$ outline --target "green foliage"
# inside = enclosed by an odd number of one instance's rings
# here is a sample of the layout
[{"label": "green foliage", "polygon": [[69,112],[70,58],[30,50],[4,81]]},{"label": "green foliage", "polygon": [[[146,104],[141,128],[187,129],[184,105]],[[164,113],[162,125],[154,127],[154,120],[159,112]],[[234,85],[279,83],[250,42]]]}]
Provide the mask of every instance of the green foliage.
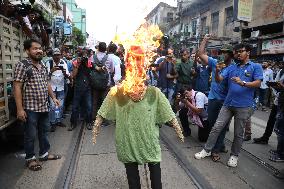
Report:
[{"label": "green foliage", "polygon": [[73,38],[72,42],[73,46],[81,46],[85,45],[86,39],[84,35],[82,34],[81,29],[80,31],[77,27],[73,26],[73,30],[72,32]]}]

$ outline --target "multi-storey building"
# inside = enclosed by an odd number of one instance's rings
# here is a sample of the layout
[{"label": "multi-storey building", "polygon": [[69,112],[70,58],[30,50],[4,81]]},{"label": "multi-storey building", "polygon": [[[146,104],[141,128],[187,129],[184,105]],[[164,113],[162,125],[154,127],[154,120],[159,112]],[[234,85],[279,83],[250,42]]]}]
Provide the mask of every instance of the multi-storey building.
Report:
[{"label": "multi-storey building", "polygon": [[62,2],[66,4],[66,6],[71,12],[73,17],[72,22],[76,28],[80,29],[82,33],[85,37],[87,36],[86,29],[86,10],[84,9],[79,8],[75,0],[62,0]]}]

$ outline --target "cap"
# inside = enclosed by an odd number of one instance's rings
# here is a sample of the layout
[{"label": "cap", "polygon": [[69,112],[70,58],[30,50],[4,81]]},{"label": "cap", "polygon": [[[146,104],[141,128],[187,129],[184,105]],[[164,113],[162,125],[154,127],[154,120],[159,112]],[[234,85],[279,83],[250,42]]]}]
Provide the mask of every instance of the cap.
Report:
[{"label": "cap", "polygon": [[233,52],[233,46],[228,44],[224,44],[221,49],[221,51],[226,51]]},{"label": "cap", "polygon": [[54,48],[56,49],[53,49],[53,55],[61,55],[61,53],[59,49],[58,48]]}]

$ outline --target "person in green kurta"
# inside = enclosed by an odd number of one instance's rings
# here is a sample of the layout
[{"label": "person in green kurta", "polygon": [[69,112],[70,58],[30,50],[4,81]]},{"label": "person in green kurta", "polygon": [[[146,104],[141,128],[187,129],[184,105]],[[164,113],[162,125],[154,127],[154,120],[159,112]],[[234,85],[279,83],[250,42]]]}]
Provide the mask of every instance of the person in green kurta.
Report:
[{"label": "person in green kurta", "polygon": [[154,189],[158,189],[162,188],[160,163],[161,159],[161,149],[159,141],[159,124],[168,123],[173,127],[181,140],[185,141],[180,127],[168,101],[164,94],[158,88],[150,86],[146,87],[140,94],[138,99],[137,96],[131,94],[125,95],[122,88],[117,90],[116,94],[112,94],[112,89],[108,94],[98,112],[93,132],[94,135],[93,142],[96,143],[96,138],[99,132],[103,119],[114,120],[116,125],[115,136],[116,150],[119,161],[125,164],[128,182],[130,189],[137,188],[141,188],[138,167],[138,165],[147,163],[150,171],[151,187]]}]

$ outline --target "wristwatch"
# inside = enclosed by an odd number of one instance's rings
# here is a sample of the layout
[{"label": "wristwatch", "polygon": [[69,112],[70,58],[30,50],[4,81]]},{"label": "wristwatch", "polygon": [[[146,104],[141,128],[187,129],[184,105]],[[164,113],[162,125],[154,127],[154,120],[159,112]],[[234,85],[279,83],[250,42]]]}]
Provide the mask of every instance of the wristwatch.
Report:
[{"label": "wristwatch", "polygon": [[246,81],[242,81],[243,83],[243,85],[241,86],[245,87],[246,85]]}]

